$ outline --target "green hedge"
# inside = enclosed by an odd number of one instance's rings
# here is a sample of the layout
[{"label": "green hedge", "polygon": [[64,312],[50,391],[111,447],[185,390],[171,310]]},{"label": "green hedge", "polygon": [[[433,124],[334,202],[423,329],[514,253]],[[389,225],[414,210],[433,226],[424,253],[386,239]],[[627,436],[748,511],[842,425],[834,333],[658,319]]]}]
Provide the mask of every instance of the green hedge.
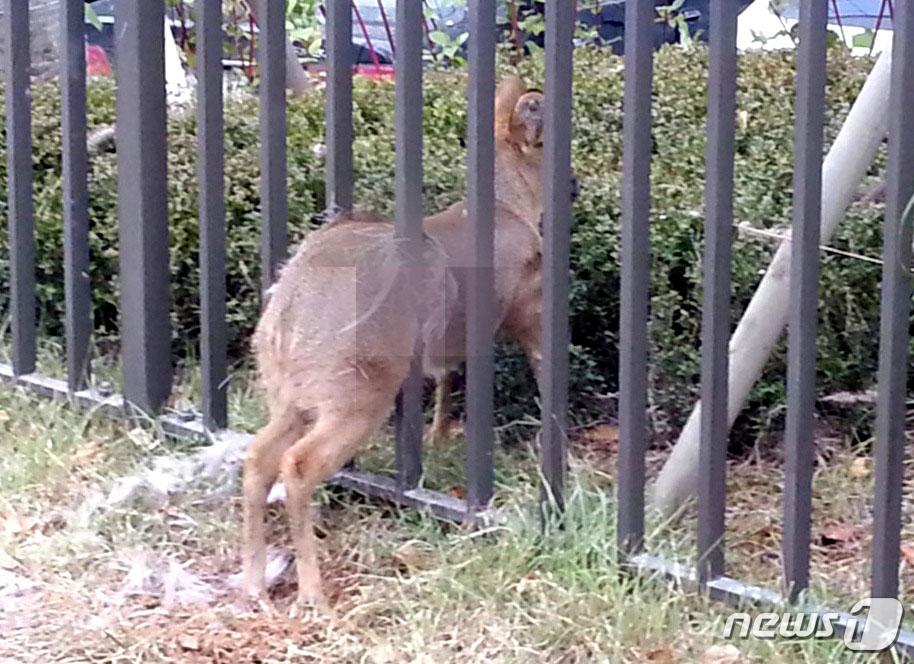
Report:
[{"label": "green hedge", "polygon": [[[665,48],[657,54],[655,76],[652,251],[652,395],[658,431],[678,425],[689,410],[698,374],[707,55],[703,49]],[[574,165],[584,188],[575,208],[573,247],[573,390],[576,412],[581,417],[612,410],[612,400],[600,397],[615,391],[617,370],[620,191],[622,144],[622,61],[603,51],[581,49],[576,52],[574,112]],[[739,119],[736,142],[736,218],[759,227],[778,227],[790,223],[794,62],[793,53],[744,55],[740,60]],[[234,357],[242,357],[258,310],[258,128],[256,99],[230,103],[226,110],[226,170],[230,344]],[[858,389],[870,383],[875,369],[879,266],[829,255],[823,260],[820,350],[820,390]],[[35,188],[40,319],[46,333],[61,336],[63,315],[60,126],[59,94],[54,86],[39,86],[33,91]],[[195,120],[192,114],[169,121],[169,177],[175,346],[178,355],[193,355],[198,335],[198,242]],[[452,73],[429,73],[425,89],[425,177],[427,210],[434,211],[462,196],[464,184],[465,77]],[[393,92],[392,85],[359,81],[354,92],[356,194],[358,203],[390,214],[394,201]],[[93,158],[90,183],[95,321],[99,342],[117,339],[116,155],[108,153]],[[301,238],[324,203],[322,162],[315,149],[323,140],[323,99],[318,95],[289,104],[289,204],[293,241]],[[864,80],[870,63],[835,49],[829,64],[827,142],[832,140]],[[772,253],[771,243],[735,234],[733,319],[736,323]],[[836,242],[844,249],[875,256],[880,248],[879,208],[854,209]],[[532,382],[525,370],[499,372],[499,414],[506,421],[532,410]],[[753,396],[756,411],[779,403],[783,396],[783,348]],[[89,91],[89,126],[113,121],[113,88],[96,82]],[[532,59],[519,66],[534,83],[542,82],[542,60]],[[6,233],[0,236],[0,282],[8,282]],[[6,206],[6,159],[0,156],[0,197]],[[522,360],[507,351],[500,357],[500,367],[509,369]],[[7,309],[5,290],[0,305]]]}]

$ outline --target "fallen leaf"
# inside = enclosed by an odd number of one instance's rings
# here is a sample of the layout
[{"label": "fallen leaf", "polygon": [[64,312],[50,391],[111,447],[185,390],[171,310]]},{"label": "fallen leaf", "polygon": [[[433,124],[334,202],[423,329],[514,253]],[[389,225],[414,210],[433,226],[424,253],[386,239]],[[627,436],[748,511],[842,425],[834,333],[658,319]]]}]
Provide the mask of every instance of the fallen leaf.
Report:
[{"label": "fallen leaf", "polygon": [[869,477],[871,473],[869,460],[865,457],[858,457],[850,464],[849,471],[850,476],[857,479],[863,479]]},{"label": "fallen leaf", "polygon": [[607,424],[600,424],[586,430],[583,435],[589,442],[598,444],[609,445],[614,445],[618,443],[619,439],[619,430],[618,426]]},{"label": "fallen leaf", "polygon": [[406,543],[398,548],[392,555],[393,560],[400,566],[406,570],[421,569],[428,561],[428,557],[426,553],[421,550],[415,545],[410,543]]},{"label": "fallen leaf", "polygon": [[821,533],[820,538],[820,543],[825,546],[833,546],[837,544],[843,544],[855,541],[862,535],[862,528],[857,525],[849,525],[845,524],[826,527]]},{"label": "fallen leaf", "polygon": [[73,469],[92,465],[99,461],[104,453],[105,447],[100,443],[96,441],[90,441],[79,446],[74,452],[71,457],[70,464]]},{"label": "fallen leaf", "polygon": [[914,545],[910,544],[906,544],[901,546],[901,551],[902,557],[905,563],[909,565],[914,565]]},{"label": "fallen leaf", "polygon": [[369,661],[373,664],[386,664],[393,661],[395,657],[395,650],[388,644],[379,644],[370,649],[368,653]]},{"label": "fallen leaf", "polygon": [[451,487],[448,491],[449,495],[461,500],[465,499],[465,489],[462,487],[457,486]]},{"label": "fallen leaf", "polygon": [[186,651],[199,651],[201,648],[199,640],[196,636],[185,634],[183,634],[178,637],[178,643],[181,648]]},{"label": "fallen leaf", "polygon": [[519,594],[523,594],[530,586],[533,586],[540,577],[535,571],[531,571],[517,582],[514,587],[515,591]]},{"label": "fallen leaf", "polygon": [[647,652],[645,657],[647,662],[656,662],[662,664],[670,664],[676,661],[673,651],[668,648],[657,648]]},{"label": "fallen leaf", "polygon": [[731,644],[713,646],[708,649],[701,660],[701,664],[739,664],[742,660],[740,650]]},{"label": "fallen leaf", "polygon": [[38,520],[34,518],[29,518],[23,517],[15,512],[10,511],[0,514],[0,539],[10,540],[17,536],[30,533],[38,528]]},{"label": "fallen leaf", "polygon": [[68,523],[65,517],[58,513],[53,513],[45,518],[40,525],[39,531],[42,535],[47,536],[54,532],[58,532],[65,529],[67,527]]},{"label": "fallen leaf", "polygon": [[21,564],[2,549],[0,549],[0,569],[11,571],[21,568]]},{"label": "fallen leaf", "polygon": [[738,125],[742,131],[746,130],[749,124],[750,116],[747,110],[740,110],[737,116]]},{"label": "fallen leaf", "polygon": [[3,410],[0,410],[0,423],[6,422],[10,420],[11,418],[7,411]]}]

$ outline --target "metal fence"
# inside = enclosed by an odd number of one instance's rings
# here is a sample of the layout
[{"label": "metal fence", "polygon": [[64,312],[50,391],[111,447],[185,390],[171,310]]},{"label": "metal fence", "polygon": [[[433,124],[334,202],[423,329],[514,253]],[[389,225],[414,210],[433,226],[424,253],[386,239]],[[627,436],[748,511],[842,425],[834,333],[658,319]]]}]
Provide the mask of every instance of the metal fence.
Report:
[{"label": "metal fence", "polygon": [[[629,0],[626,15],[618,541],[624,564],[697,584],[716,598],[739,602],[793,599],[809,584],[816,315],[828,0],[801,0],[790,326],[783,567],[785,594],[753,587],[725,576],[725,495],[736,69],[736,5],[728,0],[711,0],[702,369],[702,478],[699,498],[697,557],[694,569],[645,553],[645,452],[647,443],[649,257],[653,0]],[[0,379],[83,405],[102,406],[117,415],[134,408],[157,414],[171,395],[163,0],[119,0],[117,4],[117,146],[123,395],[105,395],[88,385],[92,307],[89,279],[85,43],[82,0],[61,2],[62,58],[63,198],[65,211],[66,381],[36,374],[35,240],[31,186],[29,0],[3,0],[10,233],[12,366],[0,366]],[[473,250],[468,306],[466,500],[421,489],[421,370],[417,363],[397,400],[396,477],[374,475],[349,467],[333,478],[334,483],[460,521],[483,514],[493,494],[493,301],[495,0],[469,0],[468,241]],[[896,3],[879,379],[872,593],[875,597],[897,597],[909,321],[912,226],[903,222],[903,209],[914,194],[914,126],[904,116],[914,106],[914,5],[911,0]],[[541,446],[544,504],[561,511],[565,473],[568,392],[571,115],[574,0],[550,0],[546,5],[544,284]],[[184,436],[211,435],[227,427],[221,0],[196,0],[200,175],[202,416],[192,420],[166,415],[158,419],[166,430]],[[287,254],[284,2],[264,2],[260,13],[262,253],[264,287]],[[416,239],[422,231],[422,0],[399,0],[396,15],[396,235]],[[350,209],[352,205],[351,3],[341,0],[327,4],[327,205]],[[914,635],[903,632],[899,644],[914,653]]]}]

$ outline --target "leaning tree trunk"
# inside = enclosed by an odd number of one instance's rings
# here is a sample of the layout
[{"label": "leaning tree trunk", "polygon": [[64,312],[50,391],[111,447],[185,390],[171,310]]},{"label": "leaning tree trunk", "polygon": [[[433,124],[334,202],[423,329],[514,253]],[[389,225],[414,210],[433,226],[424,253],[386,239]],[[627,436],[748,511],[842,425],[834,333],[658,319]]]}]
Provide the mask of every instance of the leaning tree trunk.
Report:
[{"label": "leaning tree trunk", "polygon": [[[286,73],[286,87],[294,97],[302,96],[314,87],[312,83],[297,57],[294,45],[286,32],[285,41]],[[260,3],[264,0],[255,0],[248,5],[256,17],[260,12]]]},{"label": "leaning tree trunk", "polygon": [[[829,242],[852,202],[887,132],[887,118],[884,110],[889,102],[891,71],[891,49],[887,48],[879,57],[823,164],[823,179],[821,243]],[[781,244],[730,341],[729,349],[730,357],[728,417],[730,427],[744,406],[753,387],[787,324],[790,288],[789,284],[790,246],[789,238]],[[668,516],[696,491],[701,470],[699,462],[701,406],[700,401],[695,406],[652,490],[652,505]]]}]

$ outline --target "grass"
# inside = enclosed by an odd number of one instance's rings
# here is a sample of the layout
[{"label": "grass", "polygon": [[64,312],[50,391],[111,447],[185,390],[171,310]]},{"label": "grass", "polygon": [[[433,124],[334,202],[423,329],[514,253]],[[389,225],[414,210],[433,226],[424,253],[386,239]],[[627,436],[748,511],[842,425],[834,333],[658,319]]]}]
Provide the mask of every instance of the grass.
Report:
[{"label": "grass", "polygon": [[[255,662],[329,661],[362,662],[859,662],[885,660],[849,654],[837,640],[724,642],[720,637],[728,609],[660,580],[623,576],[615,563],[613,491],[615,430],[609,423],[580,434],[573,445],[571,490],[563,528],[541,529],[535,514],[536,465],[529,445],[499,444],[496,457],[499,506],[514,516],[507,526],[476,532],[329,489],[320,492],[323,569],[338,621],[314,617],[306,622],[236,611],[228,578],[238,569],[237,542],[240,519],[237,477],[226,486],[201,484],[165,503],[108,509],[101,505],[113,479],[130,473],[152,457],[187,449],[147,428],[112,421],[13,389],[0,388],[0,570],[41,584],[17,595],[0,594],[0,662],[94,661]],[[873,476],[863,451],[826,437],[819,441],[814,540],[814,596],[842,609],[866,594],[867,519]],[[751,581],[777,584],[782,467],[778,458],[763,455],[731,464],[728,560],[732,574]],[[139,557],[179,564],[216,589],[203,605],[169,605],[158,591],[124,592]],[[461,441],[428,452],[426,485],[443,490],[460,491]],[[686,560],[691,553],[693,521],[653,533],[651,545]],[[254,429],[262,415],[255,395],[241,384],[232,396],[235,427]],[[360,458],[360,465],[382,470],[392,467],[390,445],[379,436]],[[287,546],[282,510],[271,513],[271,542]],[[275,592],[276,607],[286,609],[294,591],[288,581]],[[193,375],[176,390],[176,403],[194,399]],[[662,458],[652,452],[649,465],[655,469]]]}]

